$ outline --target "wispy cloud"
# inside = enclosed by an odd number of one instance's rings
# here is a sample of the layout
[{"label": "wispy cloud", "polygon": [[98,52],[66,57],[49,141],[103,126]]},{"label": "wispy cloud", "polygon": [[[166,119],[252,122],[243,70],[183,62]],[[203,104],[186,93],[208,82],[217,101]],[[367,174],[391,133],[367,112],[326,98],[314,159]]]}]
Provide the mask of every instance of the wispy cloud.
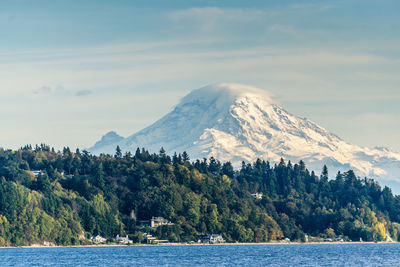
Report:
[{"label": "wispy cloud", "polygon": [[76,96],[87,96],[93,94],[93,91],[91,90],[84,89],[86,90],[80,90],[75,93]]},{"label": "wispy cloud", "polygon": [[[62,50],[53,52],[53,57],[49,59],[26,62],[3,63],[3,67],[0,71],[1,76],[7,77],[0,86],[0,92],[10,94],[9,88],[13,88],[16,93],[35,87],[34,94],[44,96],[65,94],[70,95],[83,96],[91,94],[100,89],[113,88],[112,92],[137,86],[147,86],[151,84],[178,81],[183,77],[194,79],[198,79],[199,75],[205,78],[204,83],[213,82],[224,80],[245,81],[250,83],[259,84],[267,79],[271,82],[284,84],[289,82],[295,83],[320,83],[323,79],[332,86],[336,83],[334,75],[342,75],[342,78],[352,74],[370,73],[375,80],[385,80],[386,85],[392,78],[398,80],[389,70],[382,77],[380,66],[384,65],[396,69],[400,64],[396,59],[374,54],[357,48],[335,47],[316,48],[312,47],[292,47],[282,48],[271,46],[237,47],[222,49],[221,47],[193,50],[191,45],[161,45],[145,53],[141,50],[126,50],[124,44],[101,48],[102,53],[81,53],[80,49],[70,50],[70,54],[76,56],[65,58]],[[57,84],[62,82],[63,86],[43,86],[43,84]],[[93,47],[93,52],[99,48]]]},{"label": "wispy cloud", "polygon": [[219,20],[224,21],[253,21],[270,17],[276,13],[275,11],[267,9],[261,9],[249,8],[245,9],[233,8],[206,7],[205,7],[200,8],[192,8],[176,10],[171,12],[167,14],[168,18],[175,20],[198,20],[206,22],[210,20],[214,22]]},{"label": "wispy cloud", "polygon": [[85,89],[77,90],[75,91],[66,89],[62,86],[53,86],[55,87],[47,86],[42,86],[32,91],[33,95],[36,98],[51,97],[58,97],[63,96],[61,97],[76,96],[81,97],[90,95],[94,93],[93,90]]},{"label": "wispy cloud", "polygon": [[291,9],[298,10],[307,10],[313,12],[318,12],[328,10],[333,8],[336,6],[332,3],[325,3],[322,2],[318,3],[300,3],[290,4],[287,6]]},{"label": "wispy cloud", "polygon": [[57,95],[65,92],[65,90],[63,86],[57,86],[53,87],[49,86],[41,86],[40,88],[33,90],[33,94],[37,96],[48,96]]},{"label": "wispy cloud", "polygon": [[197,34],[213,32],[218,31],[225,32],[239,28],[243,28],[243,24],[248,24],[265,21],[272,18],[277,12],[269,9],[260,9],[250,8],[246,9],[230,8],[208,7],[204,7],[200,8],[191,8],[172,11],[167,14],[167,18],[173,22],[179,23],[175,27],[181,28],[180,26],[184,25],[189,29],[194,29]]}]

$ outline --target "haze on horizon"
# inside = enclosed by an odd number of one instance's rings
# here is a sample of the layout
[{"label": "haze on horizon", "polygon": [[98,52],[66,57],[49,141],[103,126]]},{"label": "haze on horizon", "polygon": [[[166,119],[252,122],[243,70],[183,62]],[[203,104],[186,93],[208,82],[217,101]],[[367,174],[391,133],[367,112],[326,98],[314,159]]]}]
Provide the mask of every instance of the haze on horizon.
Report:
[{"label": "haze on horizon", "polygon": [[247,84],[270,91],[288,112],[311,119],[351,143],[367,147],[386,146],[400,152],[400,104],[400,75],[400,19],[398,15],[399,1],[264,1],[203,1],[199,4],[187,1],[43,1],[0,1],[0,75],[2,79],[0,87],[2,130],[0,147],[17,148],[26,144],[46,143],[57,148],[65,146],[85,148],[90,146],[108,131],[113,130],[126,137],[149,125],[167,113],[190,91],[212,83],[227,82]]}]

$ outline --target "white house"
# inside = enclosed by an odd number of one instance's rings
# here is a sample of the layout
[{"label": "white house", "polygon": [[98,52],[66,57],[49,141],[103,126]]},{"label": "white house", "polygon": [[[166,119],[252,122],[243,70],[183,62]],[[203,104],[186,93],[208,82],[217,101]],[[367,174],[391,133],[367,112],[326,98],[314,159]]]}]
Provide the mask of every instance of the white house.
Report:
[{"label": "white house", "polygon": [[149,226],[153,228],[156,228],[163,225],[173,225],[175,224],[162,217],[152,217],[152,219],[150,220],[141,220],[140,222],[140,226]]},{"label": "white house", "polygon": [[31,170],[31,172],[35,178],[36,178],[44,174],[45,173],[41,170]]},{"label": "white house", "polygon": [[213,234],[209,235],[200,235],[199,237],[199,241],[203,243],[208,243],[213,244],[220,243],[224,243],[225,241],[222,236],[221,234]]},{"label": "white house", "polygon": [[252,196],[252,197],[256,199],[262,199],[263,195],[262,193],[254,193],[250,195]]},{"label": "white house", "polygon": [[168,243],[168,240],[160,240],[155,237],[154,238],[151,234],[145,233],[144,232],[143,236],[146,241],[147,244],[153,244]]},{"label": "white house", "polygon": [[107,239],[102,237],[103,236],[97,235],[95,236],[93,236],[89,239],[94,243],[103,243],[107,241]]},{"label": "white house", "polygon": [[134,242],[131,240],[130,241],[127,234],[125,237],[120,237],[118,234],[116,237],[117,242],[124,244],[129,244]]}]

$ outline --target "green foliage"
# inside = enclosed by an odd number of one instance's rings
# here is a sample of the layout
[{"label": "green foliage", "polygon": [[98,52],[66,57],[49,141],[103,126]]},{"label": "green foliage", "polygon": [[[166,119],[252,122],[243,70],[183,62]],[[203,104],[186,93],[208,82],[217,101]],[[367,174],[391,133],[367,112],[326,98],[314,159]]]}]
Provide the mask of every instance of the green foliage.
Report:
[{"label": "green foliage", "polygon": [[[335,179],[328,180],[328,169],[324,167],[321,177],[309,172],[302,161],[297,164],[281,162],[273,167],[267,162],[258,160],[253,164],[243,164],[240,170],[235,171],[229,162],[221,164],[217,159],[189,161],[189,156],[186,152],[169,157],[161,147],[159,154],[151,154],[147,151],[138,149],[134,155],[127,153],[123,156],[118,147],[115,155],[92,156],[86,151],[72,153],[68,147],[61,152],[55,152],[43,144],[32,150],[32,146],[26,146],[18,151],[0,150],[0,245],[24,245],[49,241],[58,244],[82,244],[88,242],[86,238],[97,233],[108,238],[128,234],[137,242],[143,242],[143,233],[147,232],[159,238],[177,242],[195,240],[199,234],[220,233],[230,242],[261,242],[277,240],[287,237],[293,240],[303,241],[305,234],[325,238],[342,237],[347,240],[381,241],[390,237],[394,240],[400,239],[400,196],[394,196],[388,187],[382,189],[374,180],[357,178],[352,171],[337,174]],[[156,229],[139,227],[139,221],[149,219],[154,216],[161,216],[173,222],[174,226],[163,226]],[[263,193],[262,199],[252,198],[251,193]],[[30,170],[41,170],[41,174],[35,177]]]}]

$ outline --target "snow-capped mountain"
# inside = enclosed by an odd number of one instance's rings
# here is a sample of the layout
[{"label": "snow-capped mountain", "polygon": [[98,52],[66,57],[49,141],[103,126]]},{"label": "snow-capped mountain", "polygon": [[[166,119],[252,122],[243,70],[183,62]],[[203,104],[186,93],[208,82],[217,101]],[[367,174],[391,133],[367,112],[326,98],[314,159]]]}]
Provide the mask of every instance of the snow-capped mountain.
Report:
[{"label": "snow-capped mountain", "polygon": [[155,123],[131,136],[123,138],[113,132],[107,134],[88,151],[95,154],[106,153],[114,154],[117,144],[124,151],[134,151],[139,147],[144,147],[152,152],[158,152],[162,146],[169,153],[187,151],[192,159],[208,157],[213,156],[221,161],[231,161],[234,166],[239,166],[243,160],[247,162],[252,162],[259,158],[278,163],[281,158],[295,162],[303,160],[309,169],[319,172],[325,163],[332,176],[338,171],[346,171],[352,168],[359,176],[367,176],[371,178],[378,178],[384,183],[393,186],[400,185],[400,154],[383,148],[369,149],[350,144],[320,126],[305,118],[300,118],[289,113],[272,100],[271,94],[263,90],[246,85],[222,83],[198,89],[185,96],[173,110]]}]

